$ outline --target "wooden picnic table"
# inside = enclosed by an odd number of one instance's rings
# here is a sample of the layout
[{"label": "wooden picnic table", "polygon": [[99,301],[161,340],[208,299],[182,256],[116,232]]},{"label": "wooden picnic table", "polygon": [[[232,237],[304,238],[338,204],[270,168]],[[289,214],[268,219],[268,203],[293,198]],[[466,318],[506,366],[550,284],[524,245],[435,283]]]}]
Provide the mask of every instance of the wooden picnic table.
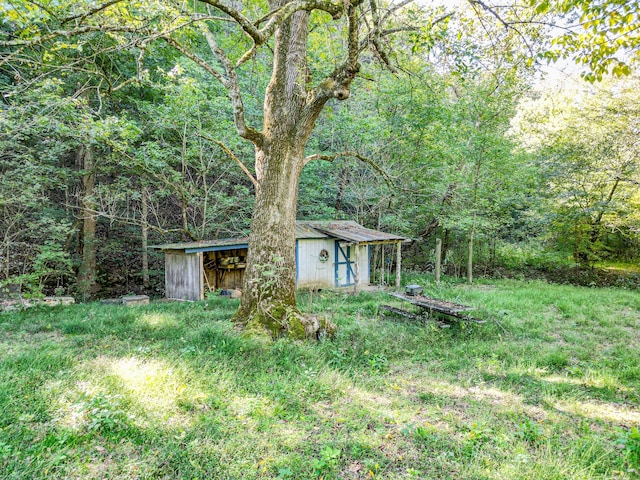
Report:
[{"label": "wooden picnic table", "polygon": [[[470,321],[476,323],[485,323],[485,321],[473,318],[468,312],[475,310],[475,307],[455,303],[441,300],[421,295],[409,295],[390,291],[390,295],[417,306],[426,310],[430,313],[434,312],[465,321]],[[408,311],[382,304],[381,308],[397,313],[404,316],[416,318],[418,316]]]}]

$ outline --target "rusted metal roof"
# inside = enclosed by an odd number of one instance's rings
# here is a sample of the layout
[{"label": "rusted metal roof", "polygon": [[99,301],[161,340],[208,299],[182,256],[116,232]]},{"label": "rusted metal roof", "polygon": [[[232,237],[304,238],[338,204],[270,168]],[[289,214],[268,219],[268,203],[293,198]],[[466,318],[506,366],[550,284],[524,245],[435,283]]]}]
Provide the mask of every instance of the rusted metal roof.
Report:
[{"label": "rusted metal roof", "polygon": [[309,222],[297,220],[295,230],[296,239],[313,239],[328,238],[328,235],[312,227]]},{"label": "rusted metal roof", "polygon": [[249,237],[241,237],[239,238],[230,238],[207,240],[188,242],[164,244],[148,246],[152,249],[165,250],[185,250],[186,253],[190,253],[207,250],[210,251],[219,249],[220,250],[225,250],[237,248],[247,248]]},{"label": "rusted metal roof", "polygon": [[[404,241],[408,239],[400,236],[366,228],[353,221],[296,221],[295,234],[297,239],[337,238],[350,243],[371,243]],[[192,242],[174,243],[148,246],[152,249],[163,250],[183,250],[187,253],[206,251],[225,250],[247,248],[249,240],[247,236],[246,237],[230,238],[196,241]]]},{"label": "rusted metal roof", "polygon": [[353,221],[333,220],[331,221],[310,221],[298,222],[308,226],[331,237],[337,238],[352,243],[364,243],[393,242],[408,240],[401,236],[367,228]]}]

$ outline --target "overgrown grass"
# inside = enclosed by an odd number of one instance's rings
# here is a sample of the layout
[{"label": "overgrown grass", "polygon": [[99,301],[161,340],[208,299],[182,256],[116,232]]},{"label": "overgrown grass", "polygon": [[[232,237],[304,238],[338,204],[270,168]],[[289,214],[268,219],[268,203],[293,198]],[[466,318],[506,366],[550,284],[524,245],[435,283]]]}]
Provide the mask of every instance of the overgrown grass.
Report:
[{"label": "overgrown grass", "polygon": [[246,338],[228,321],[238,304],[225,298],[195,304],[160,303],[134,308],[94,304],[34,309],[0,315],[0,478],[83,478],[350,479],[363,478],[565,479],[632,478],[640,467],[640,397],[640,294],[632,291],[554,286],[539,282],[502,281],[491,284],[431,284],[423,278],[409,279],[425,285],[428,295],[478,306],[477,316],[489,319],[485,325],[455,324],[444,330],[433,323],[379,315],[379,303],[401,304],[383,293],[300,295],[301,308],[330,316],[339,327],[336,339],[313,344]]}]

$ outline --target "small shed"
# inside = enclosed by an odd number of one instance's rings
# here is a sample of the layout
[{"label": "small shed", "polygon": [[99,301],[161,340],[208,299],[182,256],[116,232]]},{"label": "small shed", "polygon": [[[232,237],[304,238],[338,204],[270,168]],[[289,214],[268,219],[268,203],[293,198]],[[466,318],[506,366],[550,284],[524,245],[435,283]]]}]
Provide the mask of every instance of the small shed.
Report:
[{"label": "small shed", "polygon": [[[296,221],[296,282],[298,287],[324,288],[367,285],[370,281],[370,246],[380,244],[397,244],[397,282],[399,282],[400,244],[407,239],[400,236],[366,228],[353,221]],[[150,247],[165,252],[165,294],[167,298],[190,300],[204,300],[205,292],[220,289],[241,289],[243,280],[248,247],[248,237],[243,237],[159,245]]]}]

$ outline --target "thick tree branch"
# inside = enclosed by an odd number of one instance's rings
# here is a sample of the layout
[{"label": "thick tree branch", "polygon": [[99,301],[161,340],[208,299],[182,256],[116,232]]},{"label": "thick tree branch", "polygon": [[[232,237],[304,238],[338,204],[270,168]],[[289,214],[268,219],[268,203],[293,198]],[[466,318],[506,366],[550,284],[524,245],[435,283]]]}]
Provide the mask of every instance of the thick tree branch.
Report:
[{"label": "thick tree branch", "polygon": [[234,115],[234,122],[239,135],[243,138],[247,139],[259,147],[263,146],[264,140],[263,135],[254,128],[247,126],[244,114],[244,106],[237,73],[234,66],[229,58],[223,50],[219,48],[213,35],[206,25],[202,25],[201,30],[211,51],[223,68],[227,76],[219,79],[228,91],[228,94],[232,104]]},{"label": "thick tree branch", "polygon": [[386,51],[381,44],[381,36],[380,19],[377,8],[377,0],[369,0],[373,24],[373,29],[369,36],[375,50],[378,55],[383,62],[392,73],[395,73],[395,68],[392,66]]},{"label": "thick tree branch", "polygon": [[325,154],[315,154],[305,157],[304,161],[304,165],[306,165],[310,162],[316,160],[321,160],[331,162],[335,161],[337,158],[346,157],[352,157],[370,166],[381,175],[390,188],[394,188],[394,182],[392,177],[385,171],[373,160],[355,151],[344,151],[339,153],[329,155]]},{"label": "thick tree branch", "polygon": [[[236,63],[236,68],[244,64],[254,56],[258,48],[268,42],[275,32],[275,30],[294,14],[299,11],[304,11],[321,10],[327,12],[335,19],[339,18],[342,14],[344,10],[342,2],[327,0],[295,0],[271,11],[259,19],[253,22],[235,9],[218,0],[202,0],[203,2],[220,10],[231,17],[253,41],[253,45]],[[266,24],[262,28],[258,28],[262,23]]]},{"label": "thick tree branch", "polygon": [[260,31],[265,40],[272,36],[276,28],[298,11],[305,11],[320,10],[329,13],[335,19],[340,18],[344,11],[344,2],[327,0],[295,0],[270,13],[270,17],[263,28]]},{"label": "thick tree branch", "polygon": [[334,19],[338,19],[343,13],[343,3],[341,2],[326,0],[296,0],[271,11],[253,23],[259,25],[268,21],[272,22],[275,16],[277,23],[280,23],[288,17],[297,11],[303,10],[310,11],[315,9],[324,11],[330,14]]},{"label": "thick tree branch", "polygon": [[307,107],[310,112],[319,111],[330,98],[335,98],[339,100],[346,100],[350,95],[350,85],[360,69],[358,58],[361,51],[359,37],[359,25],[357,8],[362,2],[361,0],[346,2],[347,16],[347,26],[348,30],[347,39],[347,50],[345,58],[342,64],[340,65],[314,89],[308,93]]},{"label": "thick tree branch", "polygon": [[255,43],[259,45],[264,43],[266,40],[260,30],[249,19],[236,9],[219,0],[202,0],[202,2],[215,8],[216,8],[229,16],[241,27],[244,32],[252,38]]},{"label": "thick tree branch", "polygon": [[357,8],[361,1],[352,1],[347,6],[348,41],[347,46],[347,68],[357,68],[358,71],[360,67],[358,62],[359,50],[359,21]]},{"label": "thick tree branch", "polygon": [[200,57],[196,55],[176,41],[171,38],[167,36],[163,36],[162,39],[166,41],[169,45],[178,51],[205,70],[215,78],[219,81],[224,84],[225,80],[222,74]]},{"label": "thick tree branch", "polygon": [[170,45],[198,65],[204,69],[220,82],[227,90],[232,103],[234,114],[234,121],[239,135],[258,146],[262,145],[264,140],[262,134],[256,130],[246,125],[244,114],[244,109],[237,76],[235,70],[226,56],[216,45],[211,34],[206,27],[203,27],[203,33],[207,40],[212,51],[218,60],[222,63],[226,73],[226,77],[200,57],[196,55],[178,42],[167,36],[162,38]]},{"label": "thick tree branch", "polygon": [[257,52],[258,48],[258,46],[254,44],[250,49],[246,51],[236,63],[235,68],[239,68],[241,66],[245,63],[253,58]]},{"label": "thick tree branch", "polygon": [[260,187],[258,182],[243,162],[222,142],[209,137],[205,135],[200,134],[199,136],[204,139],[212,142],[217,144],[230,158],[236,162],[247,176],[254,186],[256,188]]}]

